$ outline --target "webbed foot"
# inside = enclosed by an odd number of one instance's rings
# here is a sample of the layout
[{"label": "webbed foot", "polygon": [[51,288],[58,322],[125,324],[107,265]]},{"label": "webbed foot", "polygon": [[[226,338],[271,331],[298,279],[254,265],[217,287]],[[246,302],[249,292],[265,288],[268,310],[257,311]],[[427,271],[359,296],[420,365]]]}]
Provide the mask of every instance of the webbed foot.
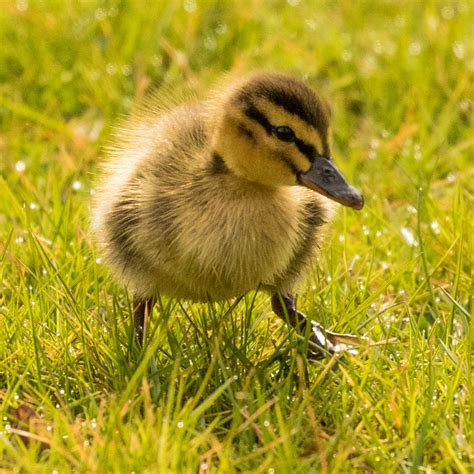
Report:
[{"label": "webbed foot", "polygon": [[[315,351],[314,356],[321,356],[328,353],[332,355],[336,353],[345,352],[354,355],[358,355],[358,350],[355,346],[363,344],[363,341],[370,341],[364,337],[360,337],[350,334],[345,334],[333,332],[326,329],[314,320],[311,320],[311,335],[310,342],[315,344],[314,351]],[[313,354],[313,346],[309,349]]]},{"label": "webbed foot", "polygon": [[296,309],[295,299],[293,295],[283,295],[276,293],[272,296],[272,309],[278,316],[291,324],[294,328],[303,332],[309,323],[311,326],[311,335],[309,341],[309,355],[313,358],[321,358],[327,355],[331,355],[336,353],[345,352],[355,355],[359,352],[355,346],[363,344],[363,341],[368,341],[368,339],[348,334],[335,333],[326,329],[314,320],[310,320],[302,313]]}]

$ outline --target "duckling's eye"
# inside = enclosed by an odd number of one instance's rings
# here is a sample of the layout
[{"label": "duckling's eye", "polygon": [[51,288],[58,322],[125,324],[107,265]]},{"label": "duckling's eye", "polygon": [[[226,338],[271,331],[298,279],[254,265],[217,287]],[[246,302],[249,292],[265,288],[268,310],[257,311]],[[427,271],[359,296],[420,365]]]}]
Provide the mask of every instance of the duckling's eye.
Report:
[{"label": "duckling's eye", "polygon": [[272,128],[273,135],[274,134],[279,140],[287,142],[292,142],[296,139],[294,131],[289,127],[287,126],[276,126]]}]

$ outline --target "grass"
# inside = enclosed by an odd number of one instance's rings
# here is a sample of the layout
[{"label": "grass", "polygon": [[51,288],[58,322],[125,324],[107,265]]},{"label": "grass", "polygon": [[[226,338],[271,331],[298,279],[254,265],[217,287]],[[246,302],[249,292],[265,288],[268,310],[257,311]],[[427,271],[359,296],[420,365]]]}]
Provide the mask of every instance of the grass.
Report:
[{"label": "grass", "polygon": [[[2,284],[0,291],[0,469],[6,472],[413,472],[473,472],[473,240],[473,5],[467,1],[252,1],[244,8],[237,2],[44,1],[3,1],[0,10],[0,252]],[[264,66],[302,76],[333,103],[335,160],[350,180],[362,189],[368,202],[362,213],[341,208],[320,257],[299,293],[298,304],[308,315],[335,330],[366,335],[377,341],[395,338],[398,342],[365,349],[358,355],[308,361],[305,355],[305,342],[272,316],[267,296],[252,292],[242,301],[203,306],[163,298],[155,313],[145,351],[134,346],[127,290],[112,282],[99,262],[88,229],[88,209],[95,165],[113,124],[153,89],[191,89],[200,95],[228,69],[250,70]]]}]

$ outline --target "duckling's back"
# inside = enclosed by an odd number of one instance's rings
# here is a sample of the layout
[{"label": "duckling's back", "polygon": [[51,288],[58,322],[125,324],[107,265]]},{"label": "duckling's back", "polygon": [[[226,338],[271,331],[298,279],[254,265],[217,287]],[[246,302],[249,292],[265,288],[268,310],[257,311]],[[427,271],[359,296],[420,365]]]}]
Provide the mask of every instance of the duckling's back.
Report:
[{"label": "duckling's back", "polygon": [[[184,106],[160,115],[154,113],[146,114],[140,113],[126,124],[116,130],[113,142],[107,149],[107,155],[95,194],[92,213],[92,229],[98,238],[105,263],[110,266],[117,276],[136,291],[146,294],[151,291],[150,277],[155,271],[156,263],[163,258],[162,247],[169,243],[173,229],[172,202],[175,191],[186,184],[194,168],[199,166],[199,159],[206,142],[204,115],[202,106],[196,105]],[[150,242],[157,238],[160,245],[149,255]]]}]

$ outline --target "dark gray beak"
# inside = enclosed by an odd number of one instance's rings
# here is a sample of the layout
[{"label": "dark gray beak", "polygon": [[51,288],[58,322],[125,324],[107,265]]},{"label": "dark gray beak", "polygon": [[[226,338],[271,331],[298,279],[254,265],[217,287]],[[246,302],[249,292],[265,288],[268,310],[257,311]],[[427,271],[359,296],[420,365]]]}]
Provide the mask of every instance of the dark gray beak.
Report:
[{"label": "dark gray beak", "polygon": [[363,208],[364,204],[364,200],[361,194],[357,192],[354,188],[350,186],[330,159],[323,157],[317,157],[312,164],[309,170],[299,175],[299,183],[329,198],[346,206],[359,210]]}]

